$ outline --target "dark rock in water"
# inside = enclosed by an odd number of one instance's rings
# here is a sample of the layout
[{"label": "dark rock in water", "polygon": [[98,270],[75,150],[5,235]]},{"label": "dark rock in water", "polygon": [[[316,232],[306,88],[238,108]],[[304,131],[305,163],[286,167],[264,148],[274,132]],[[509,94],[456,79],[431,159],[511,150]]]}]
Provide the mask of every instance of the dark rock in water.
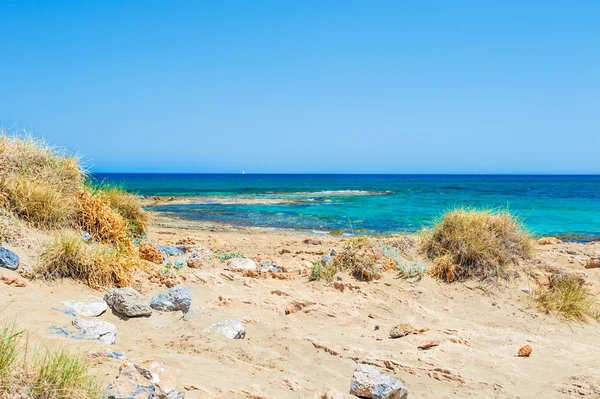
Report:
[{"label": "dark rock in water", "polygon": [[164,311],[176,311],[180,310],[185,313],[189,310],[192,300],[192,295],[190,290],[186,286],[179,284],[165,292],[162,292],[152,297],[150,305],[153,309]]},{"label": "dark rock in water", "polygon": [[170,256],[176,256],[183,255],[185,254],[187,250],[187,246],[185,245],[173,246],[168,246],[156,245],[156,248]]},{"label": "dark rock in water", "polygon": [[151,316],[152,311],[143,297],[139,292],[132,288],[128,287],[124,288],[114,288],[104,295],[104,301],[117,313],[130,317]]},{"label": "dark rock in water", "polygon": [[92,243],[92,241],[93,239],[91,234],[85,231],[82,231],[81,233],[81,237],[84,242],[87,243]]},{"label": "dark rock in water", "polygon": [[16,270],[20,264],[20,260],[18,256],[13,252],[5,248],[0,247],[0,267],[6,268],[12,270]]},{"label": "dark rock in water", "polygon": [[326,265],[329,261],[331,258],[330,256],[327,255],[323,256],[323,257],[321,261],[323,265]]}]

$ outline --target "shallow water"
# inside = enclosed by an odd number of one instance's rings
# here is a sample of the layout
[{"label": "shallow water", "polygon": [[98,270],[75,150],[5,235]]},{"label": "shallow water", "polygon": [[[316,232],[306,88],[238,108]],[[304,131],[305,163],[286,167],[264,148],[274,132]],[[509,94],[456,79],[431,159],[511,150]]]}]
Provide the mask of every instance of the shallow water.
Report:
[{"label": "shallow water", "polygon": [[151,207],[151,209],[185,218],[222,222],[230,224],[342,233],[387,234],[397,232],[413,232],[429,225],[446,210],[459,206],[506,208],[521,217],[527,229],[539,235],[554,235],[584,240],[600,238],[600,176],[524,176],[478,175],[274,175],[182,174],[97,174],[94,178],[121,185],[142,195],[189,196],[196,197],[193,204],[169,204]]}]

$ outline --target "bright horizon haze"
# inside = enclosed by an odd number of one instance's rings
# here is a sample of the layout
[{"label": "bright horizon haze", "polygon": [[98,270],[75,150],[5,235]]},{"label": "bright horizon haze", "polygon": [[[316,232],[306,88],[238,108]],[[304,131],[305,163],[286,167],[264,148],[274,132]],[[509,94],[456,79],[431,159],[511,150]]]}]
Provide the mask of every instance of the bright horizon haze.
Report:
[{"label": "bright horizon haze", "polygon": [[600,174],[600,2],[590,1],[467,1],[379,2],[360,1],[78,2],[40,2],[0,1],[0,19],[4,32],[0,45],[0,124],[5,128],[29,130],[58,146],[80,153],[94,172],[205,173],[309,173]]}]

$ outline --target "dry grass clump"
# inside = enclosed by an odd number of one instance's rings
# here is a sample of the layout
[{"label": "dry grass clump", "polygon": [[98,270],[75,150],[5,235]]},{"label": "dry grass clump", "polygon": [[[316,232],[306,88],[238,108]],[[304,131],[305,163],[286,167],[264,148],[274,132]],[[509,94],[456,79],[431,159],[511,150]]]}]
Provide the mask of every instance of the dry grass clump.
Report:
[{"label": "dry grass clump", "polygon": [[[391,270],[399,265],[399,261],[387,251],[388,245],[382,239],[374,239],[366,237],[358,237],[348,239],[341,251],[326,264],[314,263],[312,273],[310,277],[311,280],[325,279],[331,281],[336,274],[341,271],[348,271],[357,279],[367,281],[380,278],[382,272]],[[398,249],[393,247],[389,243],[389,248]]]},{"label": "dry grass clump", "polygon": [[555,312],[566,319],[586,321],[590,317],[596,318],[600,317],[600,308],[595,298],[589,289],[585,285],[585,281],[582,277],[572,274],[555,274],[549,278],[549,286],[536,295],[536,301],[540,309],[547,313]]},{"label": "dry grass clump", "polygon": [[41,228],[50,228],[61,227],[70,221],[73,214],[74,193],[81,185],[85,179],[86,173],[80,166],[77,158],[50,146],[45,141],[36,139],[30,136],[7,136],[3,130],[0,134],[0,192],[4,192],[10,204],[12,210],[33,226]]},{"label": "dry grass clump", "polygon": [[94,239],[100,242],[111,244],[122,247],[127,247],[131,246],[131,241],[128,232],[127,224],[124,218],[118,213],[110,207],[110,205],[99,196],[92,195],[89,190],[80,190],[76,193],[77,201],[77,214],[78,222],[82,229],[91,234]]},{"label": "dry grass clump", "polygon": [[129,231],[132,236],[139,236],[145,232],[149,221],[149,214],[143,210],[139,196],[134,195],[119,187],[104,184],[93,189],[97,195],[114,210],[125,219]]},{"label": "dry grass clump", "polygon": [[532,248],[532,240],[516,217],[505,211],[457,209],[447,213],[430,229],[425,230],[422,234],[420,248],[434,263],[430,274],[448,282],[473,278],[489,279],[495,280],[503,275],[506,266],[515,263],[519,260],[530,256]]},{"label": "dry grass clump", "polygon": [[74,232],[63,231],[57,235],[55,239],[46,244],[41,255],[41,261],[36,271],[38,275],[45,279],[70,278],[82,281],[93,288],[98,288],[112,286],[127,286],[131,283],[134,273],[143,266],[135,251],[99,244],[87,244]]},{"label": "dry grass clump", "polygon": [[[89,364],[80,357],[61,349],[50,349],[38,347],[33,349],[28,345],[23,331],[18,330],[14,322],[5,322],[0,329],[0,398],[20,398],[25,397],[35,399],[99,399],[104,396],[96,379],[90,374]],[[33,352],[27,354],[28,349]]]}]

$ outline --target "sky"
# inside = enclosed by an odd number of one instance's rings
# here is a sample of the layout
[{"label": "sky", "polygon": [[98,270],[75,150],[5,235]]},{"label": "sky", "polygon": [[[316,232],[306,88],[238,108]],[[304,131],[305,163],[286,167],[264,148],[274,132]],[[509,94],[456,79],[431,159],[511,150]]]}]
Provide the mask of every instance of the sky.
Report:
[{"label": "sky", "polygon": [[22,128],[81,155],[89,169],[98,172],[304,173],[600,173],[600,1],[509,1],[371,1],[335,0],[243,1],[10,1],[0,0],[0,124],[14,132]]}]

